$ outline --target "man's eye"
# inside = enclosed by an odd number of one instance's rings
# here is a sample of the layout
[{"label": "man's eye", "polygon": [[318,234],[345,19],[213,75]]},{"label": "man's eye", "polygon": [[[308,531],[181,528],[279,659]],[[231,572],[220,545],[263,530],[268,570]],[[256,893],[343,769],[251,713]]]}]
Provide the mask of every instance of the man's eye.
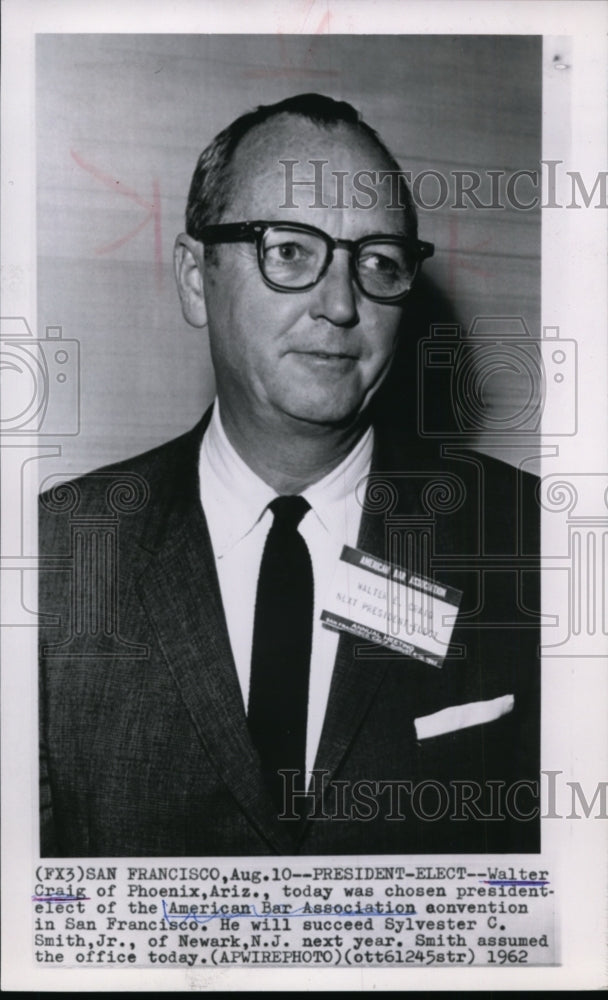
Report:
[{"label": "man's eye", "polygon": [[362,255],[359,260],[359,267],[371,272],[381,275],[391,276],[399,273],[399,263],[395,260],[383,254],[375,252]]},{"label": "man's eye", "polygon": [[267,260],[271,263],[297,263],[305,261],[309,255],[308,250],[300,244],[295,242],[283,242],[274,244],[267,245],[265,249],[265,255]]}]

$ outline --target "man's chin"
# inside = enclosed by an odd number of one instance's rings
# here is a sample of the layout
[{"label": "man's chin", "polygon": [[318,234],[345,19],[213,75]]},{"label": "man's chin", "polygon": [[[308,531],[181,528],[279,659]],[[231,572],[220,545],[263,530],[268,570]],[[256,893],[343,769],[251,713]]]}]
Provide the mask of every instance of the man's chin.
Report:
[{"label": "man's chin", "polygon": [[311,400],[298,405],[292,404],[284,410],[296,428],[310,428],[311,433],[321,433],[325,430],[338,430],[353,427],[360,423],[364,422],[363,402],[361,400],[349,401],[334,400],[322,402]]}]

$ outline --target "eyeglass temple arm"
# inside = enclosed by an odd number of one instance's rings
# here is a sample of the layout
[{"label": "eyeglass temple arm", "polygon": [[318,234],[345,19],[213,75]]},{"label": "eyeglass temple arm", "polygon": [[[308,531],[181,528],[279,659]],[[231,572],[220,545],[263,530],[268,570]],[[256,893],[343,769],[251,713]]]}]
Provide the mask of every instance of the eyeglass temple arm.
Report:
[{"label": "eyeglass temple arm", "polygon": [[257,234],[261,227],[253,225],[250,223],[229,223],[205,226],[200,231],[199,240],[204,243],[219,243],[248,240],[255,241]]}]

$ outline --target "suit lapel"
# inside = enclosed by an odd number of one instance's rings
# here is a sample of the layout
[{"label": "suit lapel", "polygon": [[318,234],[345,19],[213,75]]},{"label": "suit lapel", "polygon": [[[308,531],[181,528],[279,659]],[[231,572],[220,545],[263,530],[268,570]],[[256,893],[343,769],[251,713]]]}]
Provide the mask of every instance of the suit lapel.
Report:
[{"label": "suit lapel", "polygon": [[[198,475],[193,482],[184,480],[179,501],[165,515],[162,537],[137,585],[138,594],[156,634],[165,661],[174,679],[201,743],[225,784],[255,827],[278,852],[288,853],[293,843],[276,818],[276,813],[262,783],[258,759],[250,739],[242,697],[228,636],[210,539],[198,496]],[[196,471],[195,459],[205,426],[196,433],[197,443],[183,469],[184,477]]]},{"label": "suit lapel", "polygon": [[[357,648],[365,645],[361,639],[343,632],[339,640],[326,714],[315,767],[326,770],[333,774],[338,767],[355,735],[384,676],[386,665],[383,660],[357,656]],[[384,550],[384,526],[382,519],[372,514],[363,513],[357,546],[369,553],[380,556]]]}]

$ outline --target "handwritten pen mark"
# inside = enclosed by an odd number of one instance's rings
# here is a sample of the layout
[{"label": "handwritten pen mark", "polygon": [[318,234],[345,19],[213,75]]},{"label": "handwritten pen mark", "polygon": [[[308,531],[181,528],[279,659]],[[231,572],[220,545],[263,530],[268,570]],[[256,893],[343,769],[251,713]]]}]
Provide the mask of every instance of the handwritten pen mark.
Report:
[{"label": "handwritten pen mark", "polygon": [[[303,77],[322,78],[339,76],[339,71],[334,69],[317,69],[308,65],[313,55],[314,42],[318,36],[329,33],[330,14],[328,9],[312,33],[313,38],[300,65],[290,65],[283,32],[277,31],[280,65],[276,67],[258,67],[244,72],[243,77],[251,79],[279,77]],[[315,4],[315,0],[311,0],[306,10],[302,24],[297,34],[303,34],[306,21]]]},{"label": "handwritten pen mark", "polygon": [[[260,913],[253,906],[253,912],[240,912],[229,914],[222,913],[205,915],[195,913],[183,914],[167,914],[166,901],[162,899],[163,918],[169,922],[180,923],[191,920],[201,924],[205,924],[216,919],[226,919],[231,920],[251,918],[266,918],[279,915],[274,914]],[[346,910],[337,910],[332,914],[322,914],[326,917],[354,916],[352,915],[369,917],[374,916],[417,916],[416,911],[405,914],[394,911],[365,911],[365,913],[353,912]],[[309,909],[303,907],[280,915],[285,918],[296,917],[314,916]]]},{"label": "handwritten pen mark", "polygon": [[538,880],[534,881],[526,880],[481,880],[483,884],[494,886],[541,886],[550,884],[549,880]]},{"label": "handwritten pen mark", "polygon": [[56,902],[60,903],[64,902],[81,901],[86,901],[91,899],[91,897],[87,897],[66,895],[67,896],[32,896],[31,899],[36,902]]},{"label": "handwritten pen mark", "polygon": [[118,249],[138,234],[152,221],[154,232],[154,253],[156,281],[159,288],[162,284],[162,235],[160,189],[158,181],[155,177],[152,182],[152,201],[147,200],[115,178],[107,174],[92,164],[84,160],[73,148],[70,153],[75,162],[84,170],[92,175],[101,183],[116,193],[127,198],[148,212],[141,223],[125,235],[110,243],[95,249],[95,253],[99,255],[110,253]]}]

